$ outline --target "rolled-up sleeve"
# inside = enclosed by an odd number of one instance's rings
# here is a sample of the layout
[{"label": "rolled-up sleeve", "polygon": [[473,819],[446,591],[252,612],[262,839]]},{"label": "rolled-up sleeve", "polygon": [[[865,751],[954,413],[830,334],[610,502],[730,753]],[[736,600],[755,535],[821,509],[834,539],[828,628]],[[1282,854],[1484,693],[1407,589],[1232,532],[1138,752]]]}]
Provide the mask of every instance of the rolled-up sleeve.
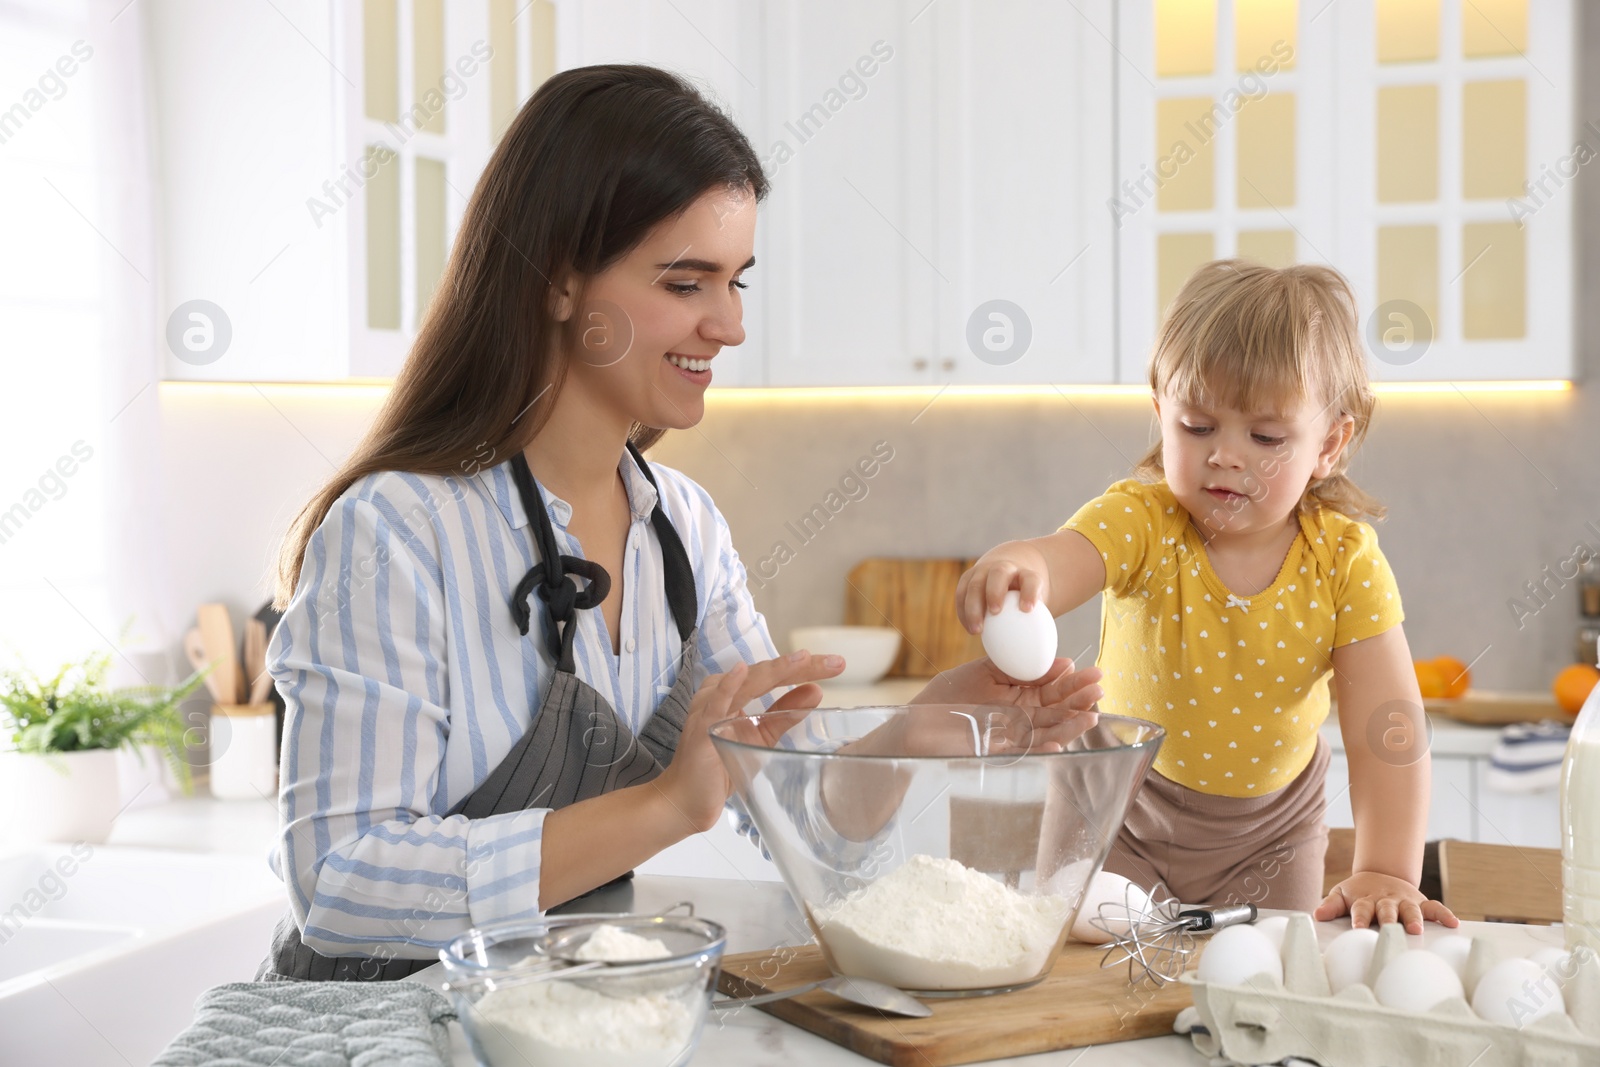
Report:
[{"label": "rolled-up sleeve", "polygon": [[541,841],[546,808],[475,819],[446,815],[445,748],[452,729],[471,730],[470,722],[452,722],[448,664],[451,625],[434,508],[397,478],[378,475],[364,479],[338,500],[309,541],[299,585],[269,648],[269,669],[287,705],[279,798],[282,832],[272,864],[287,884],[293,915],[307,946],[327,955],[424,958],[475,924],[538,914]]}]

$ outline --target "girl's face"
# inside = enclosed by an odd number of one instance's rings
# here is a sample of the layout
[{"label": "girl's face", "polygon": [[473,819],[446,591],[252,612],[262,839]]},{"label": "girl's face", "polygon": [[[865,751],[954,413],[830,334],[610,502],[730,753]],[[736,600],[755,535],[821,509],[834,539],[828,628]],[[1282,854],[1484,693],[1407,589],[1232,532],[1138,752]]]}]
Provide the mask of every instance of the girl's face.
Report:
[{"label": "girl's face", "polygon": [[1275,529],[1290,519],[1311,479],[1328,477],[1353,431],[1353,419],[1347,414],[1331,415],[1328,408],[1308,398],[1287,412],[1245,411],[1222,407],[1199,407],[1169,395],[1156,398],[1155,404],[1162,431],[1164,469],[1168,485],[1204,533],[1234,535]]},{"label": "girl's face", "polygon": [[570,354],[566,389],[577,390],[588,402],[624,422],[671,429],[692,428],[704,415],[704,391],[713,379],[712,361],[725,346],[738,346],[744,339],[740,276],[752,265],[757,202],[747,190],[725,189],[705,193],[679,216],[659,224],[640,244],[611,267],[588,280],[575,307],[566,288],[558,294],[556,313],[563,320],[576,317],[577,346]]}]

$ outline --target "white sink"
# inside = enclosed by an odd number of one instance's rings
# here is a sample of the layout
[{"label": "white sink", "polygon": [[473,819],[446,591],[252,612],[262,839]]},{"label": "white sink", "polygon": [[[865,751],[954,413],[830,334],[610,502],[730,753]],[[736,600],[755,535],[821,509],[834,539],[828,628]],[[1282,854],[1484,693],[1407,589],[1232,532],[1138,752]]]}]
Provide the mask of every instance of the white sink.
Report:
[{"label": "white sink", "polygon": [[287,906],[286,890],[261,858],[81,844],[22,848],[0,852],[0,1024],[6,1064],[69,1063],[79,1067],[149,1063],[192,1018],[195,998],[208,987],[227,981],[249,980],[266,954],[274,924]]}]

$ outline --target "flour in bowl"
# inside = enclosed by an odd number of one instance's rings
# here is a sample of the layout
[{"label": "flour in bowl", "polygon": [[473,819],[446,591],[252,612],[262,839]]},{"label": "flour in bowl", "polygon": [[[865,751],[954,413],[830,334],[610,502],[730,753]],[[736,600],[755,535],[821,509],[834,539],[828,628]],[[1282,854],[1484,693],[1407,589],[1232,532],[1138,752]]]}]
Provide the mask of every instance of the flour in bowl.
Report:
[{"label": "flour in bowl", "polygon": [[1038,977],[1060,941],[1071,909],[1069,902],[1058,897],[1023,894],[957,861],[918,854],[890,874],[857,890],[833,907],[812,909],[822,939],[840,973],[879,980],[901,988],[922,990],[971,989],[1021,984]]},{"label": "flour in bowl", "polygon": [[[490,1064],[547,1067],[663,1067],[674,1062],[691,1041],[704,1004],[705,990],[699,982],[686,981],[675,989],[629,995],[625,986],[608,993],[596,976],[603,973],[591,971],[568,980],[557,978],[498,988],[486,994],[473,1006],[473,1028]],[[672,953],[663,943],[608,924],[599,926],[572,956],[579,960],[645,961],[670,957]]]}]

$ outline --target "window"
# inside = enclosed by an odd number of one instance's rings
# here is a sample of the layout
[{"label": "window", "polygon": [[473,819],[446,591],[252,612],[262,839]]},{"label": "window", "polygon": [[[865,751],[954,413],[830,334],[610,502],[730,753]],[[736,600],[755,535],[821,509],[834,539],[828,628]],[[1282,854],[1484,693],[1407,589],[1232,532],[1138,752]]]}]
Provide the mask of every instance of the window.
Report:
[{"label": "window", "polygon": [[[124,615],[138,576],[112,573],[108,535],[110,468],[138,471],[145,445],[129,428],[154,416],[154,350],[140,338],[149,322],[136,311],[151,302],[154,271],[142,224],[149,190],[137,168],[129,165],[143,132],[134,23],[107,26],[114,9],[97,4],[0,8],[0,191],[10,205],[0,265],[0,320],[5,323],[4,395],[11,400],[0,423],[0,601],[6,613],[0,628],[0,665],[10,668],[16,655],[41,672],[93,651],[111,651],[128,621],[147,635],[159,619]],[[148,533],[138,516],[119,529],[119,551]],[[124,657],[115,657],[114,682],[143,681]]]}]

